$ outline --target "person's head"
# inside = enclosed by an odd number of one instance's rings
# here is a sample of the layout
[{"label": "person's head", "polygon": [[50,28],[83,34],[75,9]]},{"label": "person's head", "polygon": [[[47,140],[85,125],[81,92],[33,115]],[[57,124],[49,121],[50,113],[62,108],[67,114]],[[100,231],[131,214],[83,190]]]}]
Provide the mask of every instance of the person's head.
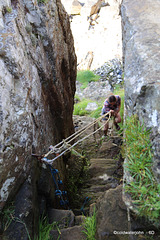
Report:
[{"label": "person's head", "polygon": [[111,104],[115,104],[117,100],[116,99],[115,95],[110,95],[108,99],[109,103]]}]

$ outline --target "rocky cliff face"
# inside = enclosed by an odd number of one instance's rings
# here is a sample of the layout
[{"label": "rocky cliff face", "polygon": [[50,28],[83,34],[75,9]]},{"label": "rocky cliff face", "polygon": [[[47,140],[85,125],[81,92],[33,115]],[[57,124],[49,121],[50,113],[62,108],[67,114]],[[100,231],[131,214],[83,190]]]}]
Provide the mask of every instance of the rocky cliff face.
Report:
[{"label": "rocky cliff face", "polygon": [[[35,192],[33,193],[34,178],[37,174],[35,161],[31,156],[32,153],[43,154],[47,152],[49,146],[58,142],[73,132],[72,116],[76,74],[76,59],[72,34],[70,28],[69,19],[62,5],[60,0],[52,0],[37,4],[36,0],[5,0],[0,2],[0,207],[3,208],[6,202],[14,196],[26,179],[31,188],[30,193],[35,201]],[[63,160],[59,163],[60,168],[64,169]]]},{"label": "rocky cliff face", "polygon": [[141,122],[143,121],[147,127],[152,129],[152,140],[154,155],[154,163],[153,167],[154,173],[159,182],[160,180],[160,126],[160,108],[159,104],[160,90],[160,65],[159,61],[160,57],[160,17],[158,13],[160,6],[160,2],[157,0],[153,1],[149,0],[143,1],[141,0],[137,1],[123,0],[121,11],[122,16],[123,48],[124,67],[125,77],[125,101],[126,115],[137,114]]}]

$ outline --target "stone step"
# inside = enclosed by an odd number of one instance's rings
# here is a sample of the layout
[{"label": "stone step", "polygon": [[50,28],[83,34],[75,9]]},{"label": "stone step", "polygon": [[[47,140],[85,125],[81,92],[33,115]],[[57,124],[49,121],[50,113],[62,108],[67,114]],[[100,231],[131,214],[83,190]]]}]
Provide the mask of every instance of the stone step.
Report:
[{"label": "stone step", "polygon": [[97,153],[97,157],[104,157],[108,156],[108,158],[114,158],[119,151],[119,147],[121,144],[122,139],[119,137],[117,138],[109,138],[109,139],[102,142],[102,144]]},{"label": "stone step", "polygon": [[110,163],[116,164],[114,163],[117,161],[111,158],[93,158],[91,159],[90,160],[91,164],[94,163],[99,163],[97,164],[101,163],[105,163],[103,164],[107,163],[105,164]]},{"label": "stone step", "polygon": [[89,173],[91,178],[97,176],[101,176],[102,174],[106,174],[111,176],[112,175],[113,175],[116,169],[114,165],[111,165],[99,166],[95,164],[96,165],[92,165],[89,169]]},{"label": "stone step", "polygon": [[107,141],[105,141],[103,142],[99,150],[99,152],[103,151],[102,152],[107,150],[108,148],[110,150],[112,148],[116,146],[117,146],[114,142],[113,144],[113,140],[111,139]]},{"label": "stone step", "polygon": [[99,185],[91,185],[91,186],[84,189],[83,188],[83,192],[89,193],[90,192],[96,193],[99,192],[104,192],[112,188],[116,188],[118,185],[118,183],[107,183],[109,184]]},{"label": "stone step", "polygon": [[[85,207],[80,206],[82,207],[78,209],[73,209],[73,211],[75,215],[75,225],[80,225],[78,224],[77,223],[78,220],[77,217],[81,217],[81,214],[82,216],[83,217],[90,215],[89,214],[89,209],[90,211],[89,206],[83,206]],[[90,201],[89,200],[89,204],[86,205],[90,205]],[[85,211],[85,216],[83,215],[82,214],[84,214]],[[81,219],[84,220],[83,218]]]},{"label": "stone step", "polygon": [[80,216],[75,216],[75,225],[82,225],[84,222],[86,218],[84,215],[78,215]]},{"label": "stone step", "polygon": [[111,176],[113,175],[117,168],[117,164],[116,160],[109,158],[93,158],[90,160],[91,166],[90,164],[89,170],[90,178],[93,178],[101,176],[105,174]]},{"label": "stone step", "polygon": [[86,239],[85,236],[84,232],[83,234],[84,228],[83,226],[72,226],[74,227],[64,228],[65,229],[52,230],[50,231],[50,235],[53,239],[66,240],[77,240]]},{"label": "stone step", "polygon": [[102,174],[102,175],[95,177],[89,179],[85,185],[85,187],[90,187],[92,185],[103,185],[105,184],[118,182],[118,179],[116,179],[107,175],[108,174]]},{"label": "stone step", "polygon": [[94,192],[90,191],[90,192],[84,189],[83,188],[82,195],[87,196],[90,198],[91,198],[90,203],[90,205],[96,202],[98,198],[102,196],[104,193],[105,192],[101,192],[97,191],[99,192]]},{"label": "stone step", "polygon": [[96,158],[98,159],[91,159],[90,162],[91,163],[90,167],[97,165],[98,166],[106,166],[111,165],[109,166],[113,165],[111,166],[116,166],[116,160],[112,159],[100,158]]},{"label": "stone step", "polygon": [[72,210],[55,209],[49,209],[48,212],[48,216],[49,222],[50,224],[54,222],[57,222],[58,223],[58,227],[61,228],[70,227],[74,226],[75,222],[75,216]]}]

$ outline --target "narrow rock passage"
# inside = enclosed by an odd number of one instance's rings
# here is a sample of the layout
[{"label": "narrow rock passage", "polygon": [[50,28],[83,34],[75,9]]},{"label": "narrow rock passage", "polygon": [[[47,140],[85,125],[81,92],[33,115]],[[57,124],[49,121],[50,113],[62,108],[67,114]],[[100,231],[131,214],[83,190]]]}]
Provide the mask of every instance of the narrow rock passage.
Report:
[{"label": "narrow rock passage", "polygon": [[121,178],[123,173],[121,165],[121,161],[119,153],[120,149],[121,138],[119,136],[116,140],[119,144],[115,144],[115,138],[111,137],[110,139],[104,139],[94,158],[91,158],[90,161],[89,174],[89,178],[82,192],[88,194],[92,198],[92,202],[95,202],[98,197],[100,197],[103,192],[111,188],[115,188],[120,184]]},{"label": "narrow rock passage", "polygon": [[[88,177],[84,183],[81,189],[81,194],[83,198],[87,197],[91,198],[90,204],[95,203],[98,198],[105,191],[111,188],[116,188],[120,184],[123,175],[122,164],[122,158],[120,153],[120,149],[122,141],[122,137],[117,135],[116,131],[113,128],[111,133],[108,134],[111,135],[102,140],[102,136],[103,132],[102,130],[84,141],[79,148],[85,150],[86,155],[88,158],[89,166],[88,173]],[[85,117],[79,117],[79,126],[81,123],[81,127],[92,119]],[[86,135],[94,131],[94,127],[87,130]]]},{"label": "narrow rock passage", "polygon": [[[50,209],[48,215],[51,223],[55,221],[59,223],[58,228],[51,231],[51,236],[57,239],[58,237],[62,240],[70,240],[72,239],[77,240],[86,239],[84,233],[83,234],[84,227],[82,224],[85,217],[83,214],[88,215],[90,210],[94,204],[100,204],[99,200],[108,189],[114,189],[121,184],[121,180],[123,172],[122,170],[120,153],[121,137],[117,135],[115,131],[112,132],[114,136],[103,139],[102,138],[103,131],[101,131],[84,140],[76,149],[79,152],[84,154],[85,158],[87,158],[88,167],[87,168],[87,178],[85,178],[82,185],[80,186],[78,200],[80,205],[82,206],[86,197],[91,200],[87,204],[83,206],[83,211],[81,207],[81,209],[64,210]],[[83,164],[87,162],[81,158],[76,156],[72,156],[68,164],[69,169],[72,174],[71,179],[78,179],[81,175],[83,176],[84,167]],[[93,119],[86,117],[82,117],[74,116],[74,122],[77,128],[83,127],[93,121]],[[83,137],[89,134],[94,131],[97,126],[93,126],[85,132]],[[70,192],[70,198],[72,198],[72,195],[77,196],[72,192]],[[102,239],[97,237],[96,239]],[[71,188],[71,184],[69,187]]]},{"label": "narrow rock passage", "polygon": [[[50,223],[57,222],[56,227],[51,232],[52,239],[67,240],[72,240],[70,239],[79,240],[86,239],[86,235],[84,233],[84,227],[83,223],[86,216],[92,214],[94,206],[96,207],[96,233],[95,240],[147,240],[146,236],[147,229],[154,229],[152,225],[147,226],[147,222],[133,215],[128,216],[127,208],[123,201],[122,196],[123,160],[120,153],[122,141],[122,137],[114,130],[112,130],[109,136],[104,139],[102,137],[103,132],[98,132],[85,140],[75,149],[85,157],[71,155],[71,157],[67,164],[68,172],[72,173],[69,177],[70,181],[68,190],[72,210],[68,210],[50,209],[48,214]],[[83,127],[92,121],[93,119],[83,116],[84,117],[74,116],[74,121],[76,128]],[[95,126],[93,126],[84,133],[85,136],[95,130]],[[86,197],[89,201],[84,204]],[[158,235],[153,239],[159,240]],[[85,167],[87,167],[86,173],[85,171]],[[124,231],[127,234],[123,234]],[[77,186],[78,192],[76,189]]]}]

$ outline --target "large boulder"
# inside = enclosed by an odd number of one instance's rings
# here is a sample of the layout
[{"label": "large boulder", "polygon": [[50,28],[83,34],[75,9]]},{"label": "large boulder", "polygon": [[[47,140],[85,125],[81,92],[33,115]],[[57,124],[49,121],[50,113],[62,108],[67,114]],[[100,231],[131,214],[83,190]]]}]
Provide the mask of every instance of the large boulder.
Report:
[{"label": "large boulder", "polygon": [[[47,198],[51,203],[51,194],[52,196],[52,203],[54,197],[49,173],[41,175],[36,160],[31,157],[32,153],[41,154],[48,152],[48,147],[60,141],[70,135],[73,131],[72,115],[75,89],[76,69],[76,57],[74,49],[74,43],[70,27],[69,18],[62,5],[60,0],[52,0],[44,2],[33,0],[24,0],[16,1],[4,0],[0,5],[0,107],[0,209],[2,209],[8,201],[13,199],[23,184],[26,180],[32,184],[29,187],[30,196],[32,196],[32,206],[28,207],[34,209],[37,198],[37,184],[39,181],[39,190],[46,193]],[[62,179],[64,178],[65,165],[62,159],[58,159],[55,165],[61,171]],[[42,172],[47,171],[45,167]],[[43,177],[38,181],[39,176]]]},{"label": "large boulder", "polygon": [[96,239],[99,240],[111,239],[112,240],[123,240],[128,239],[128,236],[123,235],[125,234],[120,234],[120,232],[124,231],[128,232],[128,227],[127,210],[125,205],[122,199],[122,186],[120,185],[115,189],[111,189],[105,192],[99,199],[96,205],[97,215],[96,214],[97,224],[97,232]]},{"label": "large boulder", "polygon": [[121,8],[122,20],[123,46],[123,54],[125,78],[124,80],[125,84],[125,114],[128,115],[137,114],[141,122],[144,122],[145,125],[152,130],[152,134],[151,138],[153,147],[154,157],[153,168],[154,174],[160,183],[160,120],[160,108],[159,104],[160,92],[160,65],[159,61],[160,57],[160,46],[159,42],[160,28],[160,15],[159,17],[160,3],[158,0],[153,1],[149,0],[144,1],[142,0],[136,1],[124,0]]}]

